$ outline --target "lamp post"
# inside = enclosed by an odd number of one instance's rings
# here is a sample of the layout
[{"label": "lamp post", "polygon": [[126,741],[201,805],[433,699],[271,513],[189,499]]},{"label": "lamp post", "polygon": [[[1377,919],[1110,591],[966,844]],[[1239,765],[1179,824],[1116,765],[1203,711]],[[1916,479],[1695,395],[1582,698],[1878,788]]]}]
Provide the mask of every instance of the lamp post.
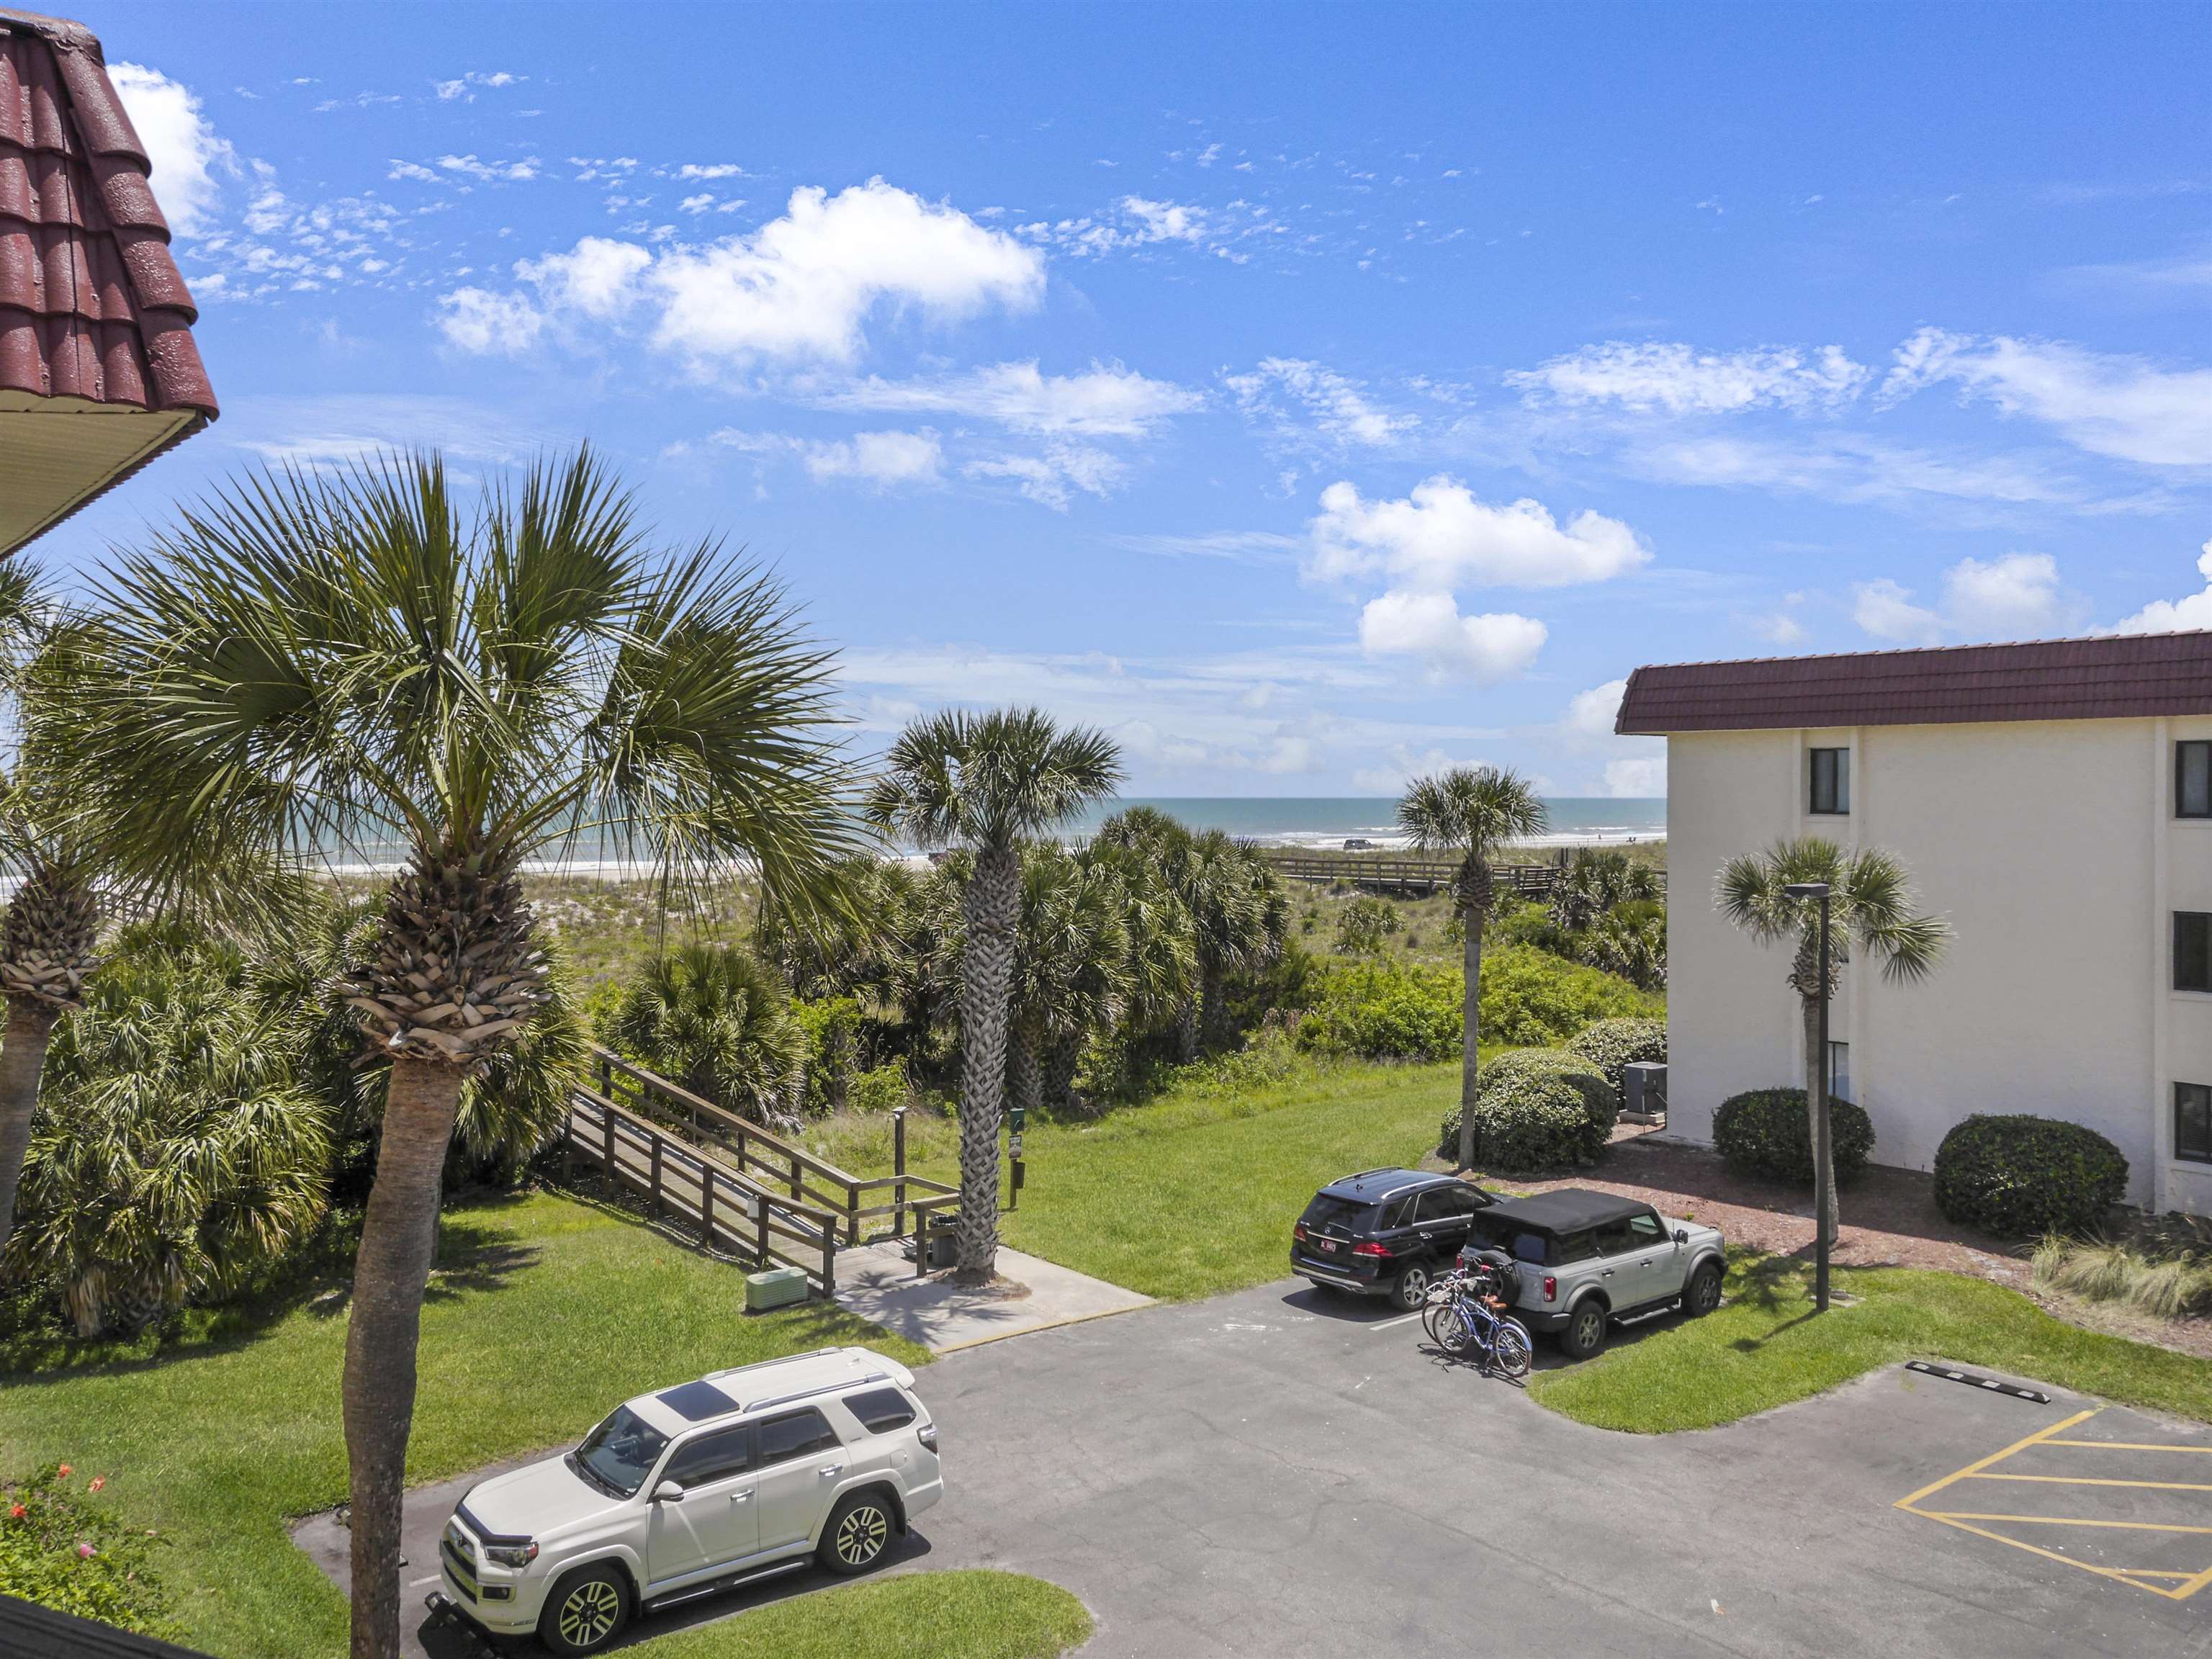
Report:
[{"label": "lamp post", "polygon": [[1828,1097],[1830,974],[1830,884],[1822,881],[1787,884],[1783,891],[1794,899],[1817,899],[1820,908],[1818,960],[1820,998],[1817,1012],[1816,1053],[1811,1072],[1814,1118],[1814,1163],[1816,1190],[1815,1312],[1826,1312],[1829,1304],[1831,1207],[1829,1171],[1832,1150]]}]

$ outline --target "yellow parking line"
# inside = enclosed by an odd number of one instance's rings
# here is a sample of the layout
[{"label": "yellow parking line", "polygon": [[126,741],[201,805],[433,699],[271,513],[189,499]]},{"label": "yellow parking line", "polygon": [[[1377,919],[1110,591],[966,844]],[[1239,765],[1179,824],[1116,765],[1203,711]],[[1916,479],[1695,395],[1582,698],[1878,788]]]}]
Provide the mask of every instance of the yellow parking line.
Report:
[{"label": "yellow parking line", "polygon": [[2094,1449],[2177,1452],[2212,1455],[2212,1447],[2172,1443],[2110,1442],[2069,1439],[2050,1439],[2045,1444]]},{"label": "yellow parking line", "polygon": [[2191,1483],[2046,1475],[1983,1473],[1969,1477],[1975,1480],[2043,1483],[2076,1486],[2212,1492],[2212,1483]]},{"label": "yellow parking line", "polygon": [[[1941,1522],[1961,1530],[2101,1576],[2115,1577],[2124,1577],[2124,1570],[2100,1566],[2082,1562],[2075,1558],[1971,1525],[1955,1516],[1920,1510],[1911,1510],[1914,1514]],[[2152,1586],[2139,1586],[2160,1595],[2179,1599],[2188,1592],[2160,1590]]]},{"label": "yellow parking line", "polygon": [[2123,1521],[1975,1512],[1937,1512],[1921,1510],[1916,1512],[1936,1519],[2001,1522],[2192,1534],[2212,1535],[2212,1527],[2175,1525]]},{"label": "yellow parking line", "polygon": [[2049,1441],[2049,1437],[2063,1430],[2071,1428],[2097,1414],[2099,1408],[2085,1410],[2029,1435],[2005,1449],[1936,1481],[1896,1502],[1893,1508],[1906,1509],[1959,1480],[1972,1475],[2030,1446]]}]

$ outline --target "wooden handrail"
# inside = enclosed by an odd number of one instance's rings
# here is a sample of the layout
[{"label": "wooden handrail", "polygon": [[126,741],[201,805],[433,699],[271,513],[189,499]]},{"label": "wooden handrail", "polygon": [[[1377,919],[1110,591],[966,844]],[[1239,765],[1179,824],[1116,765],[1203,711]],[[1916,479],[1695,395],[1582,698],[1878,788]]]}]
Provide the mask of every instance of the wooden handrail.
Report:
[{"label": "wooden handrail", "polygon": [[825,1208],[813,1208],[766,1187],[744,1172],[704,1156],[703,1151],[669,1139],[666,1129],[581,1085],[571,1086],[571,1096],[585,1099],[647,1139],[647,1146],[665,1142],[689,1160],[714,1170],[718,1176],[736,1185],[747,1194],[773,1204],[777,1209],[795,1212],[814,1221],[835,1223],[844,1218]]},{"label": "wooden handrail", "polygon": [[843,1188],[855,1184],[855,1176],[785,1140],[755,1122],[729,1110],[594,1043],[590,1046],[593,1059],[602,1066],[629,1077],[645,1087],[741,1134],[748,1143],[757,1143],[791,1160],[795,1164]]}]

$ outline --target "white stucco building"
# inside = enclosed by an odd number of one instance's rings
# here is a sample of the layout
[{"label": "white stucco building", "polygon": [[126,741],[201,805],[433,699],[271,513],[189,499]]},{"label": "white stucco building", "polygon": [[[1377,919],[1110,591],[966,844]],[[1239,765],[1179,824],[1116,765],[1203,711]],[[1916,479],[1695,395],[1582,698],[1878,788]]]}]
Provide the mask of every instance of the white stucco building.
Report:
[{"label": "white stucco building", "polygon": [[1944,915],[1955,934],[1935,976],[1914,986],[1887,984],[1871,962],[1853,962],[1831,1015],[1835,1086],[1872,1115],[1879,1163],[1925,1170],[1948,1128],[1973,1112],[2029,1112],[2079,1121],[2107,1136],[2130,1161],[2130,1203],[2212,1214],[2212,632],[1640,668],[1628,682],[1617,729],[1668,738],[1669,1134],[1706,1141],[1715,1107],[1738,1091],[1802,1082],[1804,1040],[1782,947],[1762,948],[1726,924],[1710,901],[1714,875],[1731,856],[1802,835],[1894,852],[1911,871],[1922,908]]}]

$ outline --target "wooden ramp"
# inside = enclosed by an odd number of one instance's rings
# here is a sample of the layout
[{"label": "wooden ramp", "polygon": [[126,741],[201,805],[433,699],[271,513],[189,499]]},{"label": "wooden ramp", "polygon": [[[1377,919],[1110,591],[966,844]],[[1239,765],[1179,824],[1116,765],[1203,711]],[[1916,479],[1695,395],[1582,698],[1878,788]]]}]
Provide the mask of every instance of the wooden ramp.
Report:
[{"label": "wooden ramp", "polygon": [[920,1231],[936,1210],[957,1200],[953,1188],[904,1173],[903,1116],[895,1124],[895,1173],[887,1176],[859,1179],[710,1102],[595,1046],[596,1087],[574,1084],[559,1145],[567,1161],[596,1167],[608,1181],[640,1196],[653,1219],[672,1218],[695,1232],[704,1247],[760,1268],[789,1266],[805,1271],[811,1291],[826,1297],[836,1293],[836,1251],[870,1242],[902,1237]]}]

